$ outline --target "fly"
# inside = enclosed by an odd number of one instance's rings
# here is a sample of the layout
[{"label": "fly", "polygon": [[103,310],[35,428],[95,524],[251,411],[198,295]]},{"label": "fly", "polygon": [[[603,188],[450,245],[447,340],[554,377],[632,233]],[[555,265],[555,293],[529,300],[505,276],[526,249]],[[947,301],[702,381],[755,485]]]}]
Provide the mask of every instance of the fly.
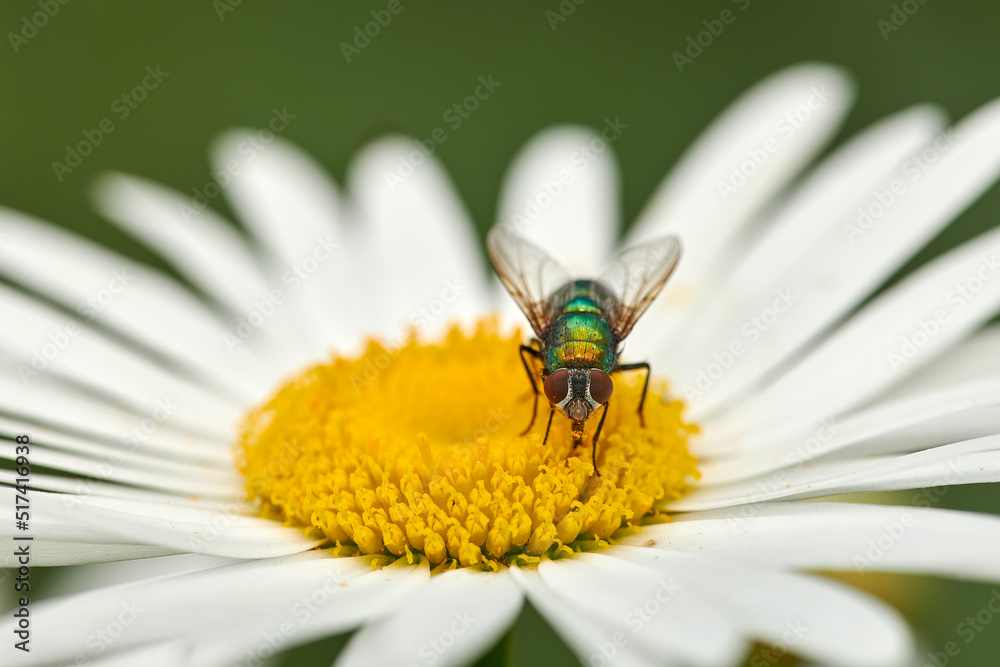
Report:
[{"label": "fly", "polygon": [[502,282],[528,320],[535,334],[530,345],[521,344],[519,353],[534,394],[532,418],[522,435],[529,433],[536,419],[539,390],[528,357],[541,363],[542,390],[551,404],[543,444],[547,440],[556,409],[572,420],[572,436],[576,444],[582,443],[585,421],[603,405],[603,411],[592,441],[592,453],[595,469],[597,444],[614,388],[611,374],[645,369],[646,377],[638,407],[639,422],[644,426],[643,408],[650,377],[650,365],[646,362],[621,364],[621,344],[660,292],[677,265],[681,252],[680,242],[673,236],[660,237],[624,250],[597,279],[574,279],[542,249],[507,229],[495,226],[488,235],[487,245],[492,262]]}]

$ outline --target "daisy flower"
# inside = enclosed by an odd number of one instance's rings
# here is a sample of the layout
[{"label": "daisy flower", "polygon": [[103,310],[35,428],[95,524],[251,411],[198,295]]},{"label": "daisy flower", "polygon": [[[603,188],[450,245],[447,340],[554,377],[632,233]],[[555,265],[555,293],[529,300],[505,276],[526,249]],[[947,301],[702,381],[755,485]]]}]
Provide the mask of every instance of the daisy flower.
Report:
[{"label": "daisy flower", "polygon": [[[1000,103],[990,103],[951,126],[932,105],[906,109],[860,132],[810,168],[852,104],[853,85],[834,67],[807,63],[772,75],[735,101],[697,139],[620,242],[613,144],[629,121],[611,116],[598,131],[572,127],[549,129],[524,147],[507,175],[497,221],[538,244],[577,275],[595,275],[620,248],[668,233],[679,236],[685,249],[677,273],[626,342],[625,360],[652,362],[655,393],[646,401],[644,429],[635,415],[640,380],[620,374],[596,458],[573,444],[568,420],[558,415],[546,441],[539,423],[524,437],[532,396],[516,351],[527,335],[523,319],[490,271],[468,216],[436,159],[405,138],[378,140],[355,158],[342,195],[313,161],[271,131],[233,131],[213,147],[215,182],[186,196],[136,177],[114,174],[101,180],[95,197],[104,216],[166,258],[181,280],[9,209],[0,213],[2,453],[13,465],[0,472],[10,500],[29,478],[27,530],[4,518],[5,566],[20,566],[15,550],[29,544],[26,570],[9,570],[7,588],[31,566],[69,566],[53,598],[16,600],[2,622],[4,664],[259,665],[287,648],[354,630],[336,665],[465,665],[486,653],[506,632],[529,600],[586,665],[734,665],[758,642],[821,664],[892,666],[915,660],[915,640],[897,611],[866,594],[808,571],[898,572],[1000,581],[1000,518],[933,507],[944,485],[995,482],[1000,474],[1000,330],[984,326],[1000,307],[1000,230],[983,233],[880,290],[909,258],[992,184],[1000,171]],[[910,507],[806,499],[898,489],[920,489]],[[244,224],[240,231],[213,211],[223,196]]]}]

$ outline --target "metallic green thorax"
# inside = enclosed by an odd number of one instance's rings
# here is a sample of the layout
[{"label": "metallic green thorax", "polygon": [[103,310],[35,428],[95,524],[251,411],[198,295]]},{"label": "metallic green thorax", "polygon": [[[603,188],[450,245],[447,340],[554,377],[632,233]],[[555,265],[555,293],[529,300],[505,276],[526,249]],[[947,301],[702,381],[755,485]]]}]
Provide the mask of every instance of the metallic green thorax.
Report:
[{"label": "metallic green thorax", "polygon": [[608,309],[615,301],[610,291],[600,283],[590,280],[575,280],[562,287],[552,296],[551,303],[560,313],[553,319],[542,346],[543,363],[547,372],[559,368],[596,368],[610,374],[616,367],[618,362],[617,342],[614,338],[608,318]]}]

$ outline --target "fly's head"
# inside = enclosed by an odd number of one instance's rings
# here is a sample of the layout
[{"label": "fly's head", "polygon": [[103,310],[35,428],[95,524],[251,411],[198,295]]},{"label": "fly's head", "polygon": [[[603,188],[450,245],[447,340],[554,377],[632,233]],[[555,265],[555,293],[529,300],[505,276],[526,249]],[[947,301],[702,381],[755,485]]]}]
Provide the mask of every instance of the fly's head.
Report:
[{"label": "fly's head", "polygon": [[543,385],[545,395],[554,406],[575,422],[583,422],[598,408],[609,400],[613,391],[613,382],[608,374],[598,368],[560,368],[551,372],[545,377]]}]

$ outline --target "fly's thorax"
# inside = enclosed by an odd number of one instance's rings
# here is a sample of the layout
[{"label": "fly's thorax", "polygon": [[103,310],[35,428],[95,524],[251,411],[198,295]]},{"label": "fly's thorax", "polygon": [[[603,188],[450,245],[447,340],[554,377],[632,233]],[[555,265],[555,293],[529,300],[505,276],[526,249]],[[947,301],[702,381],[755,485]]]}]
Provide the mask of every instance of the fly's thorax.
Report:
[{"label": "fly's thorax", "polygon": [[600,312],[606,314],[611,307],[617,300],[612,291],[603,284],[595,280],[579,279],[567,283],[553,293],[552,299],[561,311],[568,312],[576,310],[594,312]]}]

